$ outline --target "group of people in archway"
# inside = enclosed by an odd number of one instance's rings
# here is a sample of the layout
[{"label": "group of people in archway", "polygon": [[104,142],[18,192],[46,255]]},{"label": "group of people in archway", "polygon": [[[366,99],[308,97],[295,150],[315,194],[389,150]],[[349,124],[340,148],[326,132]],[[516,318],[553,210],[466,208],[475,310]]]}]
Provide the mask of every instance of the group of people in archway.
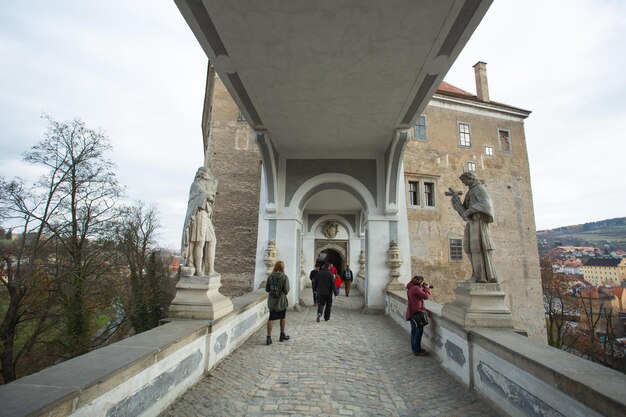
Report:
[{"label": "group of people in archway", "polygon": [[[343,281],[345,288],[346,296],[349,296],[353,275],[348,264],[340,275],[335,266],[328,262],[318,261],[310,275],[313,291],[314,303],[318,308],[316,321],[320,323],[320,319],[323,315],[325,321],[330,320],[332,304],[332,297],[338,295]],[[272,272],[267,278],[265,289],[268,294],[268,308],[270,313],[267,325],[267,334],[266,345],[272,345],[272,338],[273,322],[279,319],[280,327],[280,342],[289,340],[290,336],[286,335],[285,330],[286,321],[285,320],[288,303],[287,295],[289,291],[289,281],[287,276],[284,272],[285,266],[283,261],[276,261]]]},{"label": "group of people in archway", "polygon": [[[316,262],[315,268],[310,274],[313,290],[314,302],[317,306],[317,313],[316,320],[319,324],[322,316],[326,322],[330,319],[333,297],[338,295],[342,280],[346,285],[346,296],[349,296],[350,286],[353,279],[352,272],[347,264],[340,277],[333,265],[329,262]],[[430,297],[430,290],[432,286],[425,283],[424,277],[415,275],[407,285],[407,302],[406,319],[411,325],[411,346],[414,356],[425,356],[429,354],[421,346],[421,342],[424,326],[428,324],[428,315],[423,302]],[[267,325],[267,335],[266,344],[271,346],[273,323],[276,319],[280,321],[280,343],[289,340],[290,336],[286,335],[285,330],[286,323],[285,318],[288,305],[287,295],[289,291],[289,280],[284,272],[285,266],[283,261],[277,261],[274,266],[273,271],[267,278],[265,289],[268,294],[268,308],[270,313]]]}]

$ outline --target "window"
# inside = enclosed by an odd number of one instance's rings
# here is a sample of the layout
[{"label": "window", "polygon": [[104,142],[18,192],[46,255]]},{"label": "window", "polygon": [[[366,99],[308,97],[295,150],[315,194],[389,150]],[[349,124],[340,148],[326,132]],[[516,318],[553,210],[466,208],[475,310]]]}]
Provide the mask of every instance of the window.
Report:
[{"label": "window", "polygon": [[474,172],[476,171],[476,163],[473,161],[468,161],[467,164],[467,171]]},{"label": "window", "polygon": [[462,239],[457,239],[451,238],[449,240],[450,260],[462,260],[463,256]]},{"label": "window", "polygon": [[425,182],[424,185],[424,202],[425,206],[429,207],[433,207],[435,206],[435,202],[434,197],[435,196],[434,189],[434,183],[429,182]]},{"label": "window", "polygon": [[470,132],[470,125],[466,123],[459,123],[459,145],[462,147],[470,147],[471,145]]},{"label": "window", "polygon": [[426,121],[425,116],[420,116],[417,121],[414,125],[414,137],[416,140],[420,140],[425,141],[426,139]]},{"label": "window", "polygon": [[493,156],[493,147],[489,146],[485,146],[485,155],[492,156]]},{"label": "window", "polygon": [[502,153],[511,153],[512,151],[510,135],[510,131],[501,129],[498,129],[498,134],[500,146],[500,149]]},{"label": "window", "polygon": [[239,114],[237,121],[246,121],[244,114],[240,111]]},{"label": "window", "polygon": [[409,205],[414,206],[418,206],[420,205],[419,198],[419,183],[416,181],[409,181]]}]

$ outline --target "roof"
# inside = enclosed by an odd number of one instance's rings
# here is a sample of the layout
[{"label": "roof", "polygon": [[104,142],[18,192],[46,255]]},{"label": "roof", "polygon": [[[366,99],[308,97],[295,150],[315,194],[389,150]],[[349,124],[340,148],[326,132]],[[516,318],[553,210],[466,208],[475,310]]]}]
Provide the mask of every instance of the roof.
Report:
[{"label": "roof", "polygon": [[591,258],[583,265],[586,266],[611,267],[616,267],[620,264],[621,260],[622,259],[614,258]]},{"label": "roof", "polygon": [[436,91],[436,94],[452,97],[459,98],[480,103],[488,104],[493,106],[526,113],[530,114],[531,111],[501,103],[490,100],[489,102],[480,100],[477,96],[473,94],[448,83],[444,81],[442,81]]}]

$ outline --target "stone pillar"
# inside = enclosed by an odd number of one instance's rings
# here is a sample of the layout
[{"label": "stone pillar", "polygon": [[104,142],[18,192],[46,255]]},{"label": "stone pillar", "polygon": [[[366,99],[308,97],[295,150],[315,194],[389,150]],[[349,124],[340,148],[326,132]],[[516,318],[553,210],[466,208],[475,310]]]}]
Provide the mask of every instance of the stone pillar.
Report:
[{"label": "stone pillar", "polygon": [[390,238],[389,231],[389,223],[387,220],[369,219],[367,225],[367,232],[366,275],[365,284],[366,292],[365,307],[366,311],[377,312],[384,311],[385,305],[385,288],[389,281],[389,269],[385,262],[388,254]]},{"label": "stone pillar", "polygon": [[221,286],[221,274],[215,273],[210,276],[194,276],[192,272],[193,268],[183,267],[181,270],[181,278],[176,287],[176,295],[169,309],[169,318],[204,320],[215,320],[228,314],[233,311],[233,304],[230,298],[223,295],[218,291]]},{"label": "stone pillar", "polygon": [[404,289],[404,285],[399,282],[400,272],[400,268],[404,261],[401,259],[399,246],[396,241],[390,241],[389,248],[386,263],[389,267],[390,271],[389,278],[389,282],[385,288],[387,291],[402,290]]},{"label": "stone pillar", "polygon": [[495,283],[460,282],[455,292],[457,298],[453,301],[444,305],[442,311],[442,316],[447,319],[465,328],[478,327],[513,328],[513,320],[512,315],[505,303],[505,293],[501,289],[500,284]]}]

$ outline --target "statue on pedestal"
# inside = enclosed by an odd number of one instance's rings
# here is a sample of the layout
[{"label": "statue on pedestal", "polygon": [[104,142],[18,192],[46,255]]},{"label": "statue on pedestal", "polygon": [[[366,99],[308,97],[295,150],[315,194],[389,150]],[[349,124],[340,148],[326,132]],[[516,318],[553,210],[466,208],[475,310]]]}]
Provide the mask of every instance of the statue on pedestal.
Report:
[{"label": "statue on pedestal", "polygon": [[213,208],[218,182],[207,167],[200,167],[190,188],[188,206],[183,229],[182,246],[181,250],[185,266],[194,268],[193,276],[210,276],[214,274],[214,264],[216,248],[216,235],[212,222]]},{"label": "statue on pedestal", "polygon": [[465,172],[460,177],[461,181],[469,188],[462,203],[459,197],[461,193],[450,188],[445,194],[452,197],[452,206],[466,222],[463,242],[464,250],[470,260],[472,267],[472,277],[469,281],[480,283],[498,283],[497,275],[492,257],[494,246],[489,227],[494,220],[494,210],[492,201],[486,190],[485,186],[478,180],[472,172]]}]

